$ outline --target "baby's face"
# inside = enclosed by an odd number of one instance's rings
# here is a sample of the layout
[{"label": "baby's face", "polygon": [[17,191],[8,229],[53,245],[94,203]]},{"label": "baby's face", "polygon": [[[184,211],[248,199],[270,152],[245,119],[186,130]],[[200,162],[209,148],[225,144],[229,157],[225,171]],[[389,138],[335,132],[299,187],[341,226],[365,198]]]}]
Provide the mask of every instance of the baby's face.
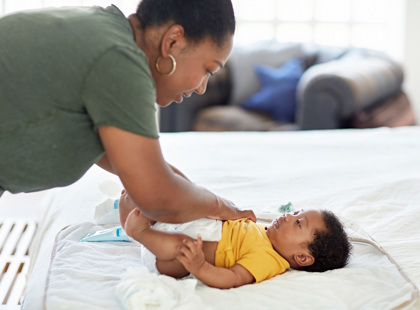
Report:
[{"label": "baby's face", "polygon": [[275,219],[268,228],[266,233],[276,251],[290,262],[291,257],[295,254],[298,253],[304,249],[308,250],[308,244],[313,241],[315,231],[318,230],[320,231],[325,230],[325,226],[322,214],[317,210],[311,210],[305,211],[301,210],[285,214]]}]

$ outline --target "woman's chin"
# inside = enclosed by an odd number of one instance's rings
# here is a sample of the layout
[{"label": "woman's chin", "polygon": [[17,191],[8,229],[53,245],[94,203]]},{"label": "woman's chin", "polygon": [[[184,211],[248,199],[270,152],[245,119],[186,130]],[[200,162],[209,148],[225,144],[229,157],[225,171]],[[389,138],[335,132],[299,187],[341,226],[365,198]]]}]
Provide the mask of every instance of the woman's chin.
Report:
[{"label": "woman's chin", "polygon": [[174,100],[172,101],[168,101],[160,100],[156,102],[160,107],[164,107],[169,106],[172,102],[176,102]]},{"label": "woman's chin", "polygon": [[174,102],[179,103],[183,102],[184,96],[181,94],[175,96],[165,97],[166,98],[161,97],[156,98],[156,102],[159,106],[164,107],[165,107],[169,105]]}]

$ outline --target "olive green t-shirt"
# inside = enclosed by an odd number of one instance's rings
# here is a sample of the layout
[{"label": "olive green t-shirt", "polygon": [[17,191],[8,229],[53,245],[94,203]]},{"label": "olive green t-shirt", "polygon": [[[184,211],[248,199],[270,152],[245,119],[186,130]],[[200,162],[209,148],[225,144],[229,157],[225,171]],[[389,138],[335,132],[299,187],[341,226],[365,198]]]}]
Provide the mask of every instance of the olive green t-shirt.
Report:
[{"label": "olive green t-shirt", "polygon": [[104,150],[96,129],[101,126],[112,126],[144,136],[158,138],[155,102],[156,98],[155,85],[148,66],[147,58],[134,42],[132,29],[127,19],[115,6],[105,8],[94,7],[60,8],[30,11],[13,14],[0,19],[0,187],[13,193],[34,191],[71,184],[83,175],[89,167],[103,155]]}]

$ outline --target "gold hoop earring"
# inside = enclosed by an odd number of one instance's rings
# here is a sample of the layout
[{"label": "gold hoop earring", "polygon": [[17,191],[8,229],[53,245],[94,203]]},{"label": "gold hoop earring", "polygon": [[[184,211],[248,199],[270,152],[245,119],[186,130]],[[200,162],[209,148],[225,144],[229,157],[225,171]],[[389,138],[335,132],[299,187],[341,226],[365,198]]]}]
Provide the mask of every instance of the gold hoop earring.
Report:
[{"label": "gold hoop earring", "polygon": [[172,61],[172,69],[169,73],[165,73],[161,72],[159,65],[159,62],[161,58],[159,55],[158,57],[155,64],[157,71],[161,74],[166,76],[170,76],[171,75],[175,72],[176,68],[176,61],[174,57],[170,54],[168,54],[168,56]]}]

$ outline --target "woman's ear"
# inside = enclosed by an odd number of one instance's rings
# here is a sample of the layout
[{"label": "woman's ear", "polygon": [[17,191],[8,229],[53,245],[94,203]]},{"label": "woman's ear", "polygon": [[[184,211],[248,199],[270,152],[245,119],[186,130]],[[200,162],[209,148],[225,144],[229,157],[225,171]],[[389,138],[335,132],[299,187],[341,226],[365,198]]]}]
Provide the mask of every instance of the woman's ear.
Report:
[{"label": "woman's ear", "polygon": [[160,49],[161,56],[165,58],[168,57],[168,53],[173,55],[176,54],[175,49],[182,49],[186,46],[187,42],[185,36],[184,28],[180,25],[176,24],[169,27],[165,32],[162,38]]},{"label": "woman's ear", "polygon": [[303,253],[299,254],[295,254],[294,253],[293,258],[298,266],[300,267],[304,267],[312,265],[315,261],[314,257],[310,254],[306,253]]}]

